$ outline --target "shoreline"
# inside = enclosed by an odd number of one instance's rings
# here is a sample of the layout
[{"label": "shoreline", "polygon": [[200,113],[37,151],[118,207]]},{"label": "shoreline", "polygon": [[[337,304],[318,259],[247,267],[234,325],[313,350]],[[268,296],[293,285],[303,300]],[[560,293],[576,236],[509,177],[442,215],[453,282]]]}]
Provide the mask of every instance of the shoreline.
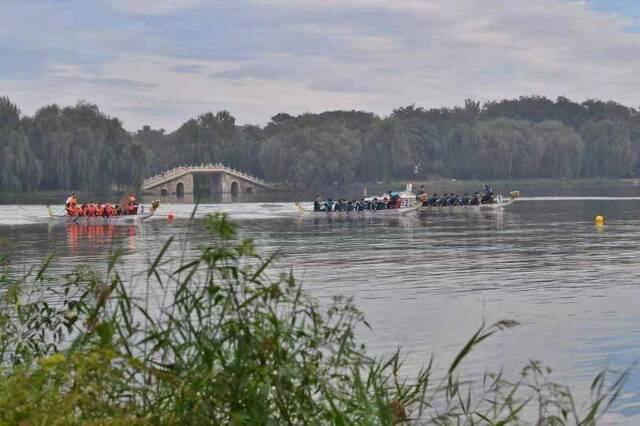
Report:
[{"label": "shoreline", "polygon": [[[543,178],[531,179],[507,179],[485,180],[471,179],[467,180],[451,178],[412,179],[414,193],[423,185],[430,192],[448,190],[479,190],[485,184],[491,184],[497,191],[507,192],[524,188],[547,187],[565,188],[598,187],[604,186],[617,187],[630,187],[640,186],[640,178],[602,178],[556,179]],[[372,194],[390,189],[399,190],[404,189],[409,180],[391,180],[383,182],[356,182],[344,185],[295,187],[282,187],[276,190],[257,194],[250,197],[233,198],[224,196],[230,194],[217,194],[212,197],[202,197],[206,199],[219,197],[223,202],[262,200],[272,194],[277,199],[279,195],[292,194],[331,193],[336,191],[359,193],[366,189],[368,194]],[[79,190],[49,190],[51,191],[21,192],[0,192],[0,204],[61,204],[70,192],[77,192],[79,196],[98,199],[113,199],[121,196],[122,192],[114,191],[96,194]],[[180,201],[174,196],[168,196],[167,200]],[[191,194],[189,198],[183,198],[181,201],[195,200]],[[151,198],[146,196],[142,198]]]}]

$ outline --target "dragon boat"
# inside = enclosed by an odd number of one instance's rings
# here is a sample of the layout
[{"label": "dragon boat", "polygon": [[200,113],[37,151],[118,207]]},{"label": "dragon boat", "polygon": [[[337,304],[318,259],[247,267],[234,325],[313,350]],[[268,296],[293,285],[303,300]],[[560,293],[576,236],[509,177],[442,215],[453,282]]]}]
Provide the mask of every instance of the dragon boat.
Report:
[{"label": "dragon boat", "polygon": [[512,191],[510,194],[510,198],[505,198],[501,195],[496,196],[492,203],[483,203],[471,205],[452,205],[448,206],[436,205],[427,206],[423,205],[416,208],[419,214],[426,214],[439,212],[458,211],[471,211],[494,210],[501,209],[510,205],[517,201],[520,196],[520,191]]},{"label": "dragon boat", "polygon": [[106,224],[120,224],[124,225],[139,224],[151,218],[156,212],[160,205],[159,200],[154,200],[151,205],[148,211],[144,211],[144,206],[140,205],[140,213],[129,215],[105,216],[71,216],[65,213],[63,214],[55,214],[49,204],[47,207],[48,214],[51,221],[67,224],[75,223],[80,224],[92,224],[97,225]]},{"label": "dragon boat", "polygon": [[399,203],[397,207],[375,208],[376,204],[386,205],[385,196],[377,196],[365,197],[364,200],[368,204],[369,208],[363,209],[356,209],[345,211],[315,211],[312,207],[307,208],[297,201],[294,203],[297,210],[305,216],[314,217],[345,218],[385,217],[393,217],[402,216],[416,212],[416,204],[415,195],[412,191],[412,185],[409,183],[404,191],[398,193]]},{"label": "dragon boat", "polygon": [[357,210],[349,211],[333,211],[329,212],[323,211],[315,211],[309,208],[305,208],[300,202],[295,202],[295,205],[299,212],[305,216],[322,218],[320,217],[339,218],[354,218],[377,217],[394,217],[407,215],[407,214],[416,212],[416,207],[410,205],[402,206],[398,208],[374,209]]}]

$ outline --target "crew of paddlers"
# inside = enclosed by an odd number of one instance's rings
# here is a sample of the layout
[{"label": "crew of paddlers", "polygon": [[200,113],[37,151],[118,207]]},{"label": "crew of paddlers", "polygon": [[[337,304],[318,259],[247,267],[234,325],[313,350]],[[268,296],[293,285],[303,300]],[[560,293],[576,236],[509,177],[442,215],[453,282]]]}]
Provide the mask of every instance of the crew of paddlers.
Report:
[{"label": "crew of paddlers", "polygon": [[456,206],[470,206],[490,204],[494,204],[494,193],[492,188],[488,185],[484,185],[484,188],[482,192],[476,192],[472,194],[466,193],[462,195],[455,193],[448,193],[441,196],[435,193],[430,195],[427,194],[423,186],[416,197],[419,203],[420,201],[422,207],[433,207]]},{"label": "crew of paddlers", "polygon": [[363,198],[358,200],[353,199],[349,201],[345,199],[341,199],[334,201],[330,198],[323,202],[321,196],[317,195],[314,204],[314,212],[355,212],[368,210],[377,211],[375,210],[396,209],[402,207],[402,200],[398,192],[390,191],[389,193],[384,195],[379,198],[377,197],[367,200]]},{"label": "crew of paddlers", "polygon": [[[408,207],[408,202],[405,196],[404,200],[398,192],[390,191],[379,197],[347,201],[346,199],[341,199],[334,201],[330,198],[324,201],[320,195],[316,196],[314,203],[314,212],[354,212],[369,210],[381,210]],[[494,193],[492,188],[488,185],[484,185],[484,189],[480,192],[476,192],[472,194],[466,193],[462,195],[455,193],[448,193],[441,196],[434,194],[429,195],[422,185],[415,198],[419,206],[425,207],[468,206],[494,204]]]},{"label": "crew of paddlers", "polygon": [[122,206],[116,204],[91,202],[80,205],[77,201],[77,194],[73,192],[67,199],[65,203],[65,207],[67,215],[75,217],[87,216],[88,217],[107,217],[125,215],[134,215],[138,214],[138,205],[135,196],[131,193],[127,198],[127,204]]}]

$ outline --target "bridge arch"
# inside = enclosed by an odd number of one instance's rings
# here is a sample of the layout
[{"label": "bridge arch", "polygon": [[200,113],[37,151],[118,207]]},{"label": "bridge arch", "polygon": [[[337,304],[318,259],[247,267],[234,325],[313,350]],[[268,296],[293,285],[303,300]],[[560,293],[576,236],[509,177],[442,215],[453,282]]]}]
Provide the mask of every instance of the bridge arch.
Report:
[{"label": "bridge arch", "polygon": [[178,182],[176,186],[176,195],[181,198],[184,197],[184,185],[182,182]]},{"label": "bridge arch", "polygon": [[[242,192],[252,193],[261,190],[269,190],[274,189],[261,179],[247,174],[219,163],[179,166],[143,180],[142,190],[148,193],[167,194],[185,195],[194,193],[196,189],[196,175],[201,189],[206,190],[211,193],[223,193],[230,192],[238,194]],[[181,189],[177,187],[182,184]]]},{"label": "bridge arch", "polygon": [[160,191],[160,195],[163,196],[167,196],[169,192],[168,192],[167,188],[162,188]]}]

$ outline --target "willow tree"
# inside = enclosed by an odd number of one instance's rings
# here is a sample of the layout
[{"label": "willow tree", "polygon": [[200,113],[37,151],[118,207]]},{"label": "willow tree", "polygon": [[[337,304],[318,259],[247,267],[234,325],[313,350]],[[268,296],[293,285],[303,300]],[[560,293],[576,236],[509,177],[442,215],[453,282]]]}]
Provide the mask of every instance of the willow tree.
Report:
[{"label": "willow tree", "polygon": [[337,125],[303,126],[294,125],[286,133],[273,135],[261,145],[260,160],[262,165],[269,164],[265,171],[266,177],[271,180],[282,181],[307,185],[324,185],[336,182],[344,184],[348,183],[354,179],[362,153],[362,145],[358,132],[349,129],[341,123]]},{"label": "willow tree", "polygon": [[590,121],[584,125],[581,134],[585,143],[584,168],[586,175],[591,176],[600,176],[623,177],[630,175],[636,160],[633,154],[629,132],[623,122],[611,120],[604,120],[600,121]]},{"label": "willow tree", "polygon": [[29,191],[38,188],[42,174],[42,167],[38,159],[33,157],[20,117],[20,112],[15,104],[11,103],[7,97],[0,97],[0,190],[7,191]]}]

